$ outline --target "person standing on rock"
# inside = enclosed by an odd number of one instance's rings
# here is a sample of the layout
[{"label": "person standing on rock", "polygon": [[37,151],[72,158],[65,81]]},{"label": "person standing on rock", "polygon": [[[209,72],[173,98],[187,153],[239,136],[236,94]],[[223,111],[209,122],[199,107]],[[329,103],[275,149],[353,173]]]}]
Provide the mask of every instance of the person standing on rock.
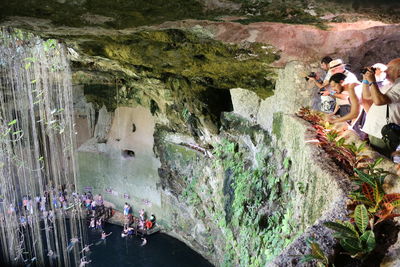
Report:
[{"label": "person standing on rock", "polygon": [[[385,71],[387,80],[392,84],[387,85],[388,88],[379,89],[379,85],[374,72],[371,68],[366,68],[368,69],[364,76],[365,79],[369,86],[369,91],[364,91],[370,94],[373,104],[370,109],[367,116],[366,125],[376,132],[369,132],[370,145],[380,153],[388,157],[391,157],[391,153],[395,151],[398,145],[399,144],[388,144],[382,139],[381,128],[387,123],[386,114],[387,112],[389,122],[399,125],[400,123],[400,57],[392,60],[387,64],[387,68]],[[385,115],[374,111],[375,106],[381,106],[384,105],[388,105],[384,111]]]}]

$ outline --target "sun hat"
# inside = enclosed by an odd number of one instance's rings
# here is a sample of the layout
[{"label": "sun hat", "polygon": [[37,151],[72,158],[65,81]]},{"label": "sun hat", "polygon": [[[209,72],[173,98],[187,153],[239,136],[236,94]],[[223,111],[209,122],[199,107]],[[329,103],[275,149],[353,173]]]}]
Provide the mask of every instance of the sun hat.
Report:
[{"label": "sun hat", "polygon": [[376,68],[382,70],[380,71],[385,71],[387,70],[387,66],[385,64],[381,63],[375,63],[375,64],[371,66],[374,68]]},{"label": "sun hat", "polygon": [[332,60],[329,64],[329,68],[332,69],[337,67],[340,66],[344,65],[344,63],[342,59],[334,59],[336,60]]}]

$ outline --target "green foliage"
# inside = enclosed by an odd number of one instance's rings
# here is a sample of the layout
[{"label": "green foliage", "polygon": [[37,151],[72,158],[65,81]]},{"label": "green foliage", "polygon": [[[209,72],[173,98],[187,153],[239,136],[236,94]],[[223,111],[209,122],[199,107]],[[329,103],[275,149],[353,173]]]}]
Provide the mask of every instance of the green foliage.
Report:
[{"label": "green foliage", "polygon": [[354,216],[355,222],[358,228],[361,233],[364,233],[368,225],[369,219],[368,212],[365,206],[363,205],[358,205],[355,210]]},{"label": "green foliage", "polygon": [[325,226],[335,231],[334,237],[338,239],[340,244],[344,250],[348,252],[352,257],[356,257],[360,258],[371,252],[376,246],[375,237],[374,233],[370,230],[366,230],[369,223],[369,219],[367,211],[364,205],[358,205],[355,210],[355,226],[349,222],[337,221],[339,222],[326,222]]},{"label": "green foliage", "polygon": [[313,239],[310,239],[306,240],[307,244],[311,250],[311,253],[303,256],[303,257],[301,260],[302,263],[309,262],[314,260],[321,264],[322,265],[328,267],[329,265],[329,261],[327,257],[323,252],[320,247],[318,243],[316,243]]},{"label": "green foliage", "polygon": [[196,192],[197,181],[199,180],[195,179],[192,179],[181,194],[184,199],[192,206],[196,206],[200,204],[201,203],[201,199]]},{"label": "green foliage", "polygon": [[18,129],[18,124],[17,126],[18,121],[19,120],[15,119],[7,123],[1,124],[0,125],[0,141],[4,140],[8,140],[14,142],[16,142],[22,138],[24,134],[23,131]]},{"label": "green foliage", "polygon": [[[267,163],[265,157],[269,151],[260,148],[259,152],[256,156],[258,168],[254,168],[246,163],[241,147],[237,143],[224,139],[218,144],[214,145],[213,154],[215,158],[212,166],[217,169],[221,168],[231,177],[234,194],[231,205],[232,215],[230,222],[227,221],[219,216],[219,226],[237,234],[235,243],[233,239],[227,238],[227,244],[226,251],[234,251],[238,254],[226,258],[226,266],[240,265],[241,266],[260,266],[271,260],[285,247],[295,238],[295,230],[297,225],[293,220],[293,209],[288,199],[290,198],[289,194],[292,189],[288,180],[288,173],[285,173],[280,176],[276,175],[276,167]],[[264,205],[273,206],[278,206],[272,214],[268,216],[260,214],[260,210]],[[291,159],[287,157],[281,164],[289,172]],[[259,221],[265,221],[261,228]]]},{"label": "green foliage", "polygon": [[[393,213],[395,208],[400,204],[400,194],[396,193],[390,194],[386,194],[383,189],[384,180],[388,173],[376,167],[380,160],[376,160],[375,162],[367,166],[363,170],[355,169],[357,176],[353,177],[354,181],[359,187],[358,189],[352,192],[349,196],[354,203],[363,203],[366,207],[369,216],[374,224],[376,224],[388,219],[391,219],[400,215]],[[353,216],[357,216],[357,210],[356,209]]]},{"label": "green foliage", "polygon": [[44,52],[45,50],[46,52],[52,49],[56,48],[57,44],[57,41],[54,39],[50,39],[46,40],[43,44],[44,48]]},{"label": "green foliage", "polygon": [[191,116],[191,114],[187,108],[184,108],[182,111],[182,116],[185,122],[188,123]]}]

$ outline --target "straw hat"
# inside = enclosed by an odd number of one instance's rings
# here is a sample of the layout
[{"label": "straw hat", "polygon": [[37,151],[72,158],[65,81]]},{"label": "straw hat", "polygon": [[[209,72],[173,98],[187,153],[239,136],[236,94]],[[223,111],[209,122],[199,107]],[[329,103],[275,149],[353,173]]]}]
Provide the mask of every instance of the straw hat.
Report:
[{"label": "straw hat", "polygon": [[329,68],[332,69],[337,67],[345,65],[344,64],[344,63],[342,59],[334,59],[336,60],[332,60],[329,64]]}]

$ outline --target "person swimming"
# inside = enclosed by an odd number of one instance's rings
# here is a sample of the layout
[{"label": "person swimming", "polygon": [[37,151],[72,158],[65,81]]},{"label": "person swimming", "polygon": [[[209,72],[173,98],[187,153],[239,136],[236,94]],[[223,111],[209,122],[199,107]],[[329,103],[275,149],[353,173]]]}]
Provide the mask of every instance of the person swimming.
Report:
[{"label": "person swimming", "polygon": [[80,262],[79,267],[83,267],[91,262],[91,260],[87,261],[86,260],[85,258],[87,257],[85,255],[84,257],[80,259]]},{"label": "person swimming", "polygon": [[147,239],[145,238],[141,238],[143,241],[141,245],[142,247],[146,245],[147,243]]},{"label": "person swimming", "polygon": [[106,232],[104,230],[101,235],[101,239],[103,240],[107,239],[105,238],[113,233],[111,232],[108,234],[104,233]]},{"label": "person swimming", "polygon": [[86,245],[82,250],[80,253],[86,253],[90,252],[90,246],[94,245],[92,244],[88,244],[90,245]]},{"label": "person swimming", "polygon": [[100,241],[98,241],[95,245],[105,244],[106,242],[107,235],[108,236],[112,234],[112,232],[111,232],[108,234],[105,233],[105,231],[102,231]]},{"label": "person swimming", "polygon": [[71,238],[70,242],[67,247],[67,251],[70,252],[73,248],[75,244],[75,243],[79,242],[79,239],[75,237],[73,238]]}]

